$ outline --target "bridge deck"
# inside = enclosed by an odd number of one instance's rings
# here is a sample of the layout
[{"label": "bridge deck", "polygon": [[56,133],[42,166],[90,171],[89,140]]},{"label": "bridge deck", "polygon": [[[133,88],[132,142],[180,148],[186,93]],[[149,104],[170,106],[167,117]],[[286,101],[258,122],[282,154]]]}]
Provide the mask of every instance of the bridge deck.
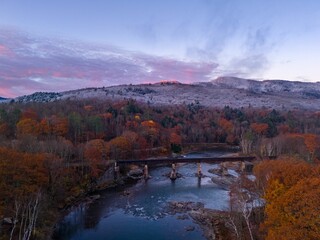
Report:
[{"label": "bridge deck", "polygon": [[210,163],[233,162],[240,161],[246,161],[251,162],[257,159],[253,156],[246,156],[244,157],[227,157],[197,158],[168,158],[150,159],[140,160],[142,159],[132,160],[116,160],[117,164],[161,164],[166,163],[170,164],[175,163],[197,163],[201,162]]}]

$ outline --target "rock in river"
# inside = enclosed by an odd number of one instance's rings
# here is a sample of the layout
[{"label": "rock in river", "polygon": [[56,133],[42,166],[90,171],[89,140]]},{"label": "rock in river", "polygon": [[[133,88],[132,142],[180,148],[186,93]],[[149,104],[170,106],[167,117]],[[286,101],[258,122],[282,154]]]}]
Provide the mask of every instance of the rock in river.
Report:
[{"label": "rock in river", "polygon": [[143,176],[143,170],[139,168],[135,168],[137,169],[133,169],[128,172],[127,176],[133,179],[141,179]]}]

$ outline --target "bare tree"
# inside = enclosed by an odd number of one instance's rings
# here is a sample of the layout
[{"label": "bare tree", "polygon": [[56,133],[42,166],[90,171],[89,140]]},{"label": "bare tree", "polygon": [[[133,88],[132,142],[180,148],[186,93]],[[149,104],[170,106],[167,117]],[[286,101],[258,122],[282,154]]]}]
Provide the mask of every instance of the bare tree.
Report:
[{"label": "bare tree", "polygon": [[16,223],[19,221],[20,222],[18,239],[21,240],[29,240],[34,232],[38,215],[39,210],[39,206],[41,198],[41,192],[39,191],[32,197],[30,197],[28,201],[19,201],[21,202],[15,201],[16,209],[15,214],[16,216],[14,220],[14,224],[13,228],[11,232],[10,238],[11,240],[14,235],[14,231],[16,227]]},{"label": "bare tree", "polygon": [[15,210],[15,215],[13,219],[12,220],[12,224],[13,224],[10,234],[10,240],[12,240],[14,235],[14,232],[16,228],[18,221],[20,210],[21,205],[16,199],[15,202],[15,207],[14,212]]},{"label": "bare tree", "polygon": [[240,143],[242,151],[245,154],[250,154],[252,152],[253,144],[253,137],[252,133],[248,132],[241,134],[241,138]]},{"label": "bare tree", "polygon": [[251,224],[250,219],[254,206],[254,198],[251,191],[244,186],[247,181],[248,180],[244,180],[245,176],[241,176],[238,182],[232,185],[230,191],[230,213],[229,222],[230,226],[234,229],[235,233],[239,239],[242,231],[240,231],[241,224],[243,219],[245,223],[250,236],[250,240],[254,240],[252,228]]}]

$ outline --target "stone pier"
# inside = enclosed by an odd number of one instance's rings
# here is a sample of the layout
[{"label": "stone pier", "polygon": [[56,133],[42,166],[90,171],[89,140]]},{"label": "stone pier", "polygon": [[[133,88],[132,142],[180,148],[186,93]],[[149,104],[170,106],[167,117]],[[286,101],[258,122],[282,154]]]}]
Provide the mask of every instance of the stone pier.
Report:
[{"label": "stone pier", "polygon": [[246,166],[245,162],[241,162],[240,166],[240,170],[241,172],[245,172],[246,168]]},{"label": "stone pier", "polygon": [[197,174],[198,178],[201,178],[203,176],[201,167],[201,163],[199,161],[197,164]]},{"label": "stone pier", "polygon": [[144,168],[143,175],[145,180],[148,180],[150,178],[148,169],[148,165],[146,164],[145,163]]},{"label": "stone pier", "polygon": [[117,162],[115,162],[114,165],[114,180],[118,180],[120,176],[120,169],[118,165],[117,166]]},{"label": "stone pier", "polygon": [[177,177],[176,168],[176,164],[173,163],[172,165],[172,169],[170,174],[170,178],[171,180],[175,180]]},{"label": "stone pier", "polygon": [[223,177],[224,176],[228,175],[228,169],[226,163],[227,162],[222,162],[220,165],[221,169],[221,173]]}]

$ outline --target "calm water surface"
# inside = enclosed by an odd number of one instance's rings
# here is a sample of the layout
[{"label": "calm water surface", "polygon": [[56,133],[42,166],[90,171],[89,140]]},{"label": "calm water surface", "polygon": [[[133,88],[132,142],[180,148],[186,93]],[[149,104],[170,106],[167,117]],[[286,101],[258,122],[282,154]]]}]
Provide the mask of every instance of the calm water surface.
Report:
[{"label": "calm water surface", "polygon": [[[202,178],[200,182],[195,174],[197,170],[196,164],[188,164],[178,167],[178,172],[184,176],[174,182],[162,175],[171,171],[170,167],[161,167],[150,170],[151,179],[146,182],[143,180],[132,186],[125,189],[131,192],[127,197],[122,195],[123,189],[120,191],[102,193],[100,199],[91,204],[79,206],[67,215],[59,225],[56,232],[56,239],[69,240],[103,240],[140,240],[144,239],[163,240],[167,239],[182,240],[200,240],[205,239],[202,235],[201,229],[190,218],[185,220],[178,220],[177,217],[181,214],[171,215],[166,213],[165,208],[170,201],[186,201],[201,202],[205,204],[205,207],[215,209],[227,209],[229,200],[228,191],[212,183],[208,169],[217,167],[218,165],[202,164],[202,171],[208,177]],[[187,157],[221,156],[223,152],[203,152],[201,153],[188,154]],[[195,231],[186,231],[187,226],[195,226]]]}]

